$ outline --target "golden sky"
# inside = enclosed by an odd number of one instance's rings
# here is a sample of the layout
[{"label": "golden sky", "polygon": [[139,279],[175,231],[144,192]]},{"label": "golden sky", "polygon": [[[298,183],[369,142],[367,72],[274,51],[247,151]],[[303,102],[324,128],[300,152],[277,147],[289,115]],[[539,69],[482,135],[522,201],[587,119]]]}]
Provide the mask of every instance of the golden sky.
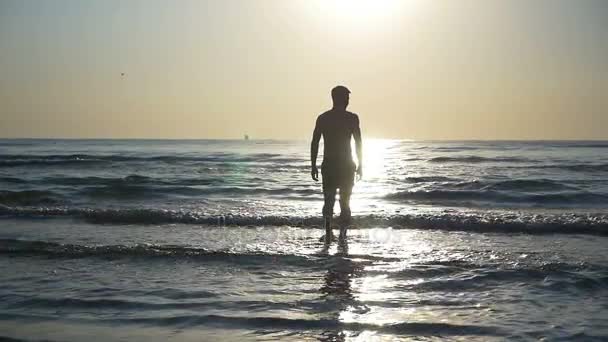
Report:
[{"label": "golden sky", "polygon": [[411,139],[608,139],[608,1],[598,0],[511,0],[374,0],[140,0],[54,0],[0,0],[0,137],[109,138],[240,138],[246,133],[254,138],[309,139],[316,116],[331,106],[329,91],[334,85],[343,84],[352,89],[350,110],[360,115],[364,137]]}]

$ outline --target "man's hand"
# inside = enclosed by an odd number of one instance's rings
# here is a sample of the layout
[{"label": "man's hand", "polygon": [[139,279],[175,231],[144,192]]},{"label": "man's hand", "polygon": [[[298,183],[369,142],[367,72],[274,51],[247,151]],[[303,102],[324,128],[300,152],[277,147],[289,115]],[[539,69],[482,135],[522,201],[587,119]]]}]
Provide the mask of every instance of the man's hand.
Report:
[{"label": "man's hand", "polygon": [[363,170],[362,165],[359,165],[356,170],[357,180],[360,181],[362,179],[363,175]]},{"label": "man's hand", "polygon": [[311,176],[314,181],[318,181],[318,170],[316,166],[312,166],[311,171]]}]

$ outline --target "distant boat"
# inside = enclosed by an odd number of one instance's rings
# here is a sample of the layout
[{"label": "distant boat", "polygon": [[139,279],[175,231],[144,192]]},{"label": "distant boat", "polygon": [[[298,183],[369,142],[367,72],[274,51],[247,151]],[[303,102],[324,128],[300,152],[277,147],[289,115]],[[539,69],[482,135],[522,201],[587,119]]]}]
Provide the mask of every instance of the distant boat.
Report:
[{"label": "distant boat", "polygon": [[244,136],[244,140],[249,140],[249,135],[245,134]]}]

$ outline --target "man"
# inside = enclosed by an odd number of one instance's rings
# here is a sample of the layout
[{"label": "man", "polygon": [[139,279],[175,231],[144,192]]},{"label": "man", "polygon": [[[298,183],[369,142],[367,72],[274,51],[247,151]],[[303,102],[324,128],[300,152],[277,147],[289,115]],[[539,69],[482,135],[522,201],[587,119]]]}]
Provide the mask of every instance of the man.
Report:
[{"label": "man", "polygon": [[316,164],[319,142],[322,135],[324,142],[324,158],[322,164],[322,178],[324,198],[323,214],[326,233],[324,241],[328,244],[333,240],[333,233],[331,227],[331,222],[337,189],[340,190],[341,225],[340,230],[340,239],[346,238],[346,229],[351,220],[350,201],[355,175],[355,164],[352,159],[351,144],[351,135],[355,140],[358,163],[356,170],[359,180],[362,176],[362,143],[358,115],[345,110],[349,103],[349,96],[350,92],[345,86],[336,86],[331,92],[333,103],[333,108],[318,117],[316,123],[311,144],[311,175],[313,180],[318,181],[318,170]]}]

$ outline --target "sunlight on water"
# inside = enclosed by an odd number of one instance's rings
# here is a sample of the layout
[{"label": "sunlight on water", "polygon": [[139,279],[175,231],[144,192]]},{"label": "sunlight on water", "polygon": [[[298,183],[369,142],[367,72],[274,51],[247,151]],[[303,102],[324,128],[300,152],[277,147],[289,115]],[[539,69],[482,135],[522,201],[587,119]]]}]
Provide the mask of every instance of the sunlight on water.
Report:
[{"label": "sunlight on water", "polygon": [[[351,206],[355,212],[364,210],[377,211],[377,197],[387,192],[389,188],[386,183],[386,180],[389,175],[391,165],[400,164],[403,162],[394,159],[391,155],[391,150],[396,144],[394,141],[382,139],[367,139],[363,147],[363,179],[357,181],[353,191],[353,196],[351,200]],[[356,152],[353,147],[353,159],[356,160]]]},{"label": "sunlight on water", "polygon": [[[348,248],[348,254],[337,262],[328,272],[325,278],[327,287],[334,289],[335,293],[339,294],[343,304],[338,315],[340,321],[346,323],[359,323],[379,325],[395,324],[404,320],[411,321],[423,321],[429,318],[427,312],[413,309],[371,307],[368,303],[375,303],[399,301],[403,296],[403,289],[423,283],[425,279],[418,277],[397,280],[390,276],[410,268],[418,262],[421,255],[432,253],[433,248],[427,236],[416,231],[395,233],[392,229],[371,229],[363,231],[352,231],[352,238],[358,241],[362,239],[366,243],[349,243]],[[388,259],[370,264],[364,259],[357,258],[360,255],[372,255]],[[400,260],[393,260],[398,255]],[[412,299],[417,296],[412,292]]]},{"label": "sunlight on water", "polygon": [[370,139],[365,141],[363,150],[364,162],[363,161],[364,169],[364,176],[363,185],[368,185],[369,182],[365,180],[383,179],[387,176],[387,155],[390,148],[394,145],[393,141],[380,139]]}]

